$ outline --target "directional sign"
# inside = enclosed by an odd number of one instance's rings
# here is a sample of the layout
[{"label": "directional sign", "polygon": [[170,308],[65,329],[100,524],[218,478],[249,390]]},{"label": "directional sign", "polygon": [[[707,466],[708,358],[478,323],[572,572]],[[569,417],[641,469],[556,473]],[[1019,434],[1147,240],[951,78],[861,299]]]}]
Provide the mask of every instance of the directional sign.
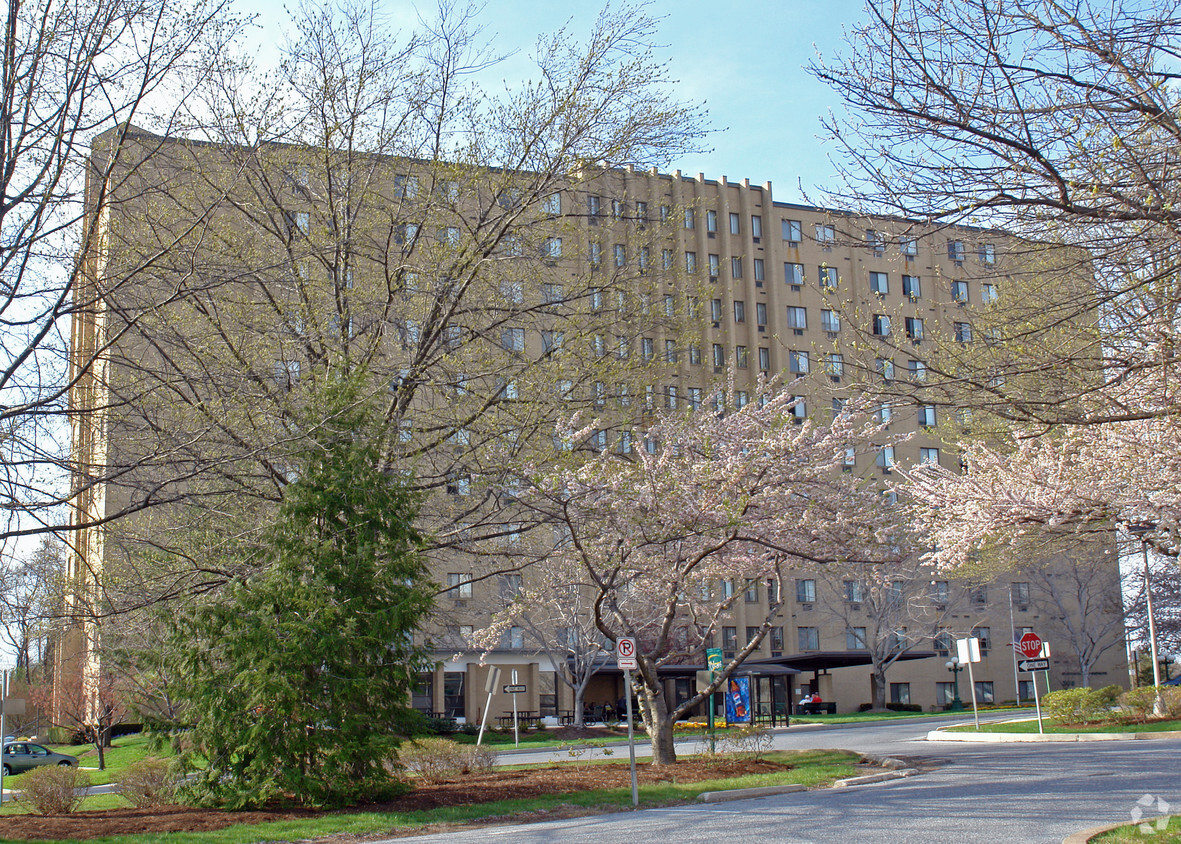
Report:
[{"label": "directional sign", "polygon": [[616,641],[616,650],[617,664],[620,669],[627,670],[634,670],[639,667],[636,658],[636,643],[634,638],[630,637],[622,637]]},{"label": "directional sign", "polygon": [[526,693],[528,687],[524,684],[507,684],[503,686],[503,692],[507,694]]},{"label": "directional sign", "polygon": [[1049,659],[1029,659],[1018,661],[1018,668],[1020,672],[1031,672],[1049,669]]},{"label": "directional sign", "polygon": [[1021,654],[1031,661],[1036,658],[1041,654],[1043,642],[1038,635],[1032,632],[1027,632],[1022,636],[1017,644],[1017,647]]}]

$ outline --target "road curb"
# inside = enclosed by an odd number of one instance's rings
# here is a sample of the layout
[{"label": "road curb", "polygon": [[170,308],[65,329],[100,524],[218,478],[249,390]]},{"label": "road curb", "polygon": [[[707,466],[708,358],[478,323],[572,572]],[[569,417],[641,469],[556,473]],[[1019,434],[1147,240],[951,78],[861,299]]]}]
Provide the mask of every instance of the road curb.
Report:
[{"label": "road curb", "polygon": [[1128,821],[1121,822],[1092,828],[1078,832],[1072,834],[1063,839],[1063,844],[1087,844],[1092,837],[1129,825]]},{"label": "road curb", "polygon": [[848,778],[834,782],[832,788],[844,788],[854,786],[872,784],[916,775],[917,770],[912,768],[903,768],[896,770]]},{"label": "road curb", "polygon": [[698,795],[697,799],[699,802],[714,803],[793,793],[807,790],[806,786],[795,784],[789,785],[760,787],[704,792]]},{"label": "road curb", "polygon": [[1133,741],[1138,740],[1181,739],[1181,731],[1127,733],[1049,733],[1045,734],[1021,733],[978,733],[972,732],[954,733],[937,729],[928,732],[926,741],[982,742],[987,743],[1055,742]]}]

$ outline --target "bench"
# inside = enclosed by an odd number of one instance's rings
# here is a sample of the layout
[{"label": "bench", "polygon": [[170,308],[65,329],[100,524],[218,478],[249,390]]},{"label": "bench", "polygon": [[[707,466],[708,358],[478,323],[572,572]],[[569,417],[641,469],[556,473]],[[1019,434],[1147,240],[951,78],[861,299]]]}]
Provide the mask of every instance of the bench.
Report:
[{"label": "bench", "polygon": [[832,715],[836,715],[836,704],[833,702],[822,702],[818,703],[803,703],[798,705],[799,714],[806,715],[828,714]]}]

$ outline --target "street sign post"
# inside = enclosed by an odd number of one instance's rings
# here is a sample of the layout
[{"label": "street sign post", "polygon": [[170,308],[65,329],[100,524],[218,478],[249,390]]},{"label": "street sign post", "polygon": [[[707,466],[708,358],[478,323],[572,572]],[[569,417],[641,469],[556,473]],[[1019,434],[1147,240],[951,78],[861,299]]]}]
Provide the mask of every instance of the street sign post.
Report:
[{"label": "street sign post", "polygon": [[1041,654],[1043,643],[1042,639],[1036,634],[1032,632],[1024,633],[1017,644],[1017,648],[1023,656],[1029,659],[1037,659]]},{"label": "street sign post", "polygon": [[[710,684],[716,677],[716,672],[723,669],[723,653],[721,649],[709,647],[706,651],[708,669],[710,674]],[[715,695],[711,692],[709,696],[708,707],[708,729],[710,737],[710,751],[712,755],[716,750],[715,707]]]},{"label": "street sign post", "polygon": [[628,727],[628,735],[630,770],[633,806],[638,806],[638,783],[635,756],[634,733],[634,720],[632,700],[632,694],[631,671],[638,668],[638,662],[636,654],[636,640],[632,637],[620,637],[616,642],[616,655],[618,667],[624,671],[626,708]]},{"label": "street sign post", "polygon": [[486,702],[477,740],[477,745],[481,744],[483,735],[485,730],[492,697],[500,679],[501,671],[499,667],[493,666],[489,671],[485,685],[486,697]]},{"label": "street sign post", "polygon": [[638,663],[636,657],[636,642],[634,638],[630,637],[620,637],[616,643],[616,652],[617,664],[620,669],[627,671],[638,669]]},{"label": "street sign post", "polygon": [[[1049,663],[1048,658],[1042,658],[1044,654],[1048,656],[1049,646],[1035,632],[1029,631],[1021,636],[1019,640],[1014,646],[1015,651],[1027,658],[1018,662],[1018,669],[1027,673],[1045,669],[1048,673]],[[1031,679],[1039,730],[1039,734],[1044,734],[1044,728],[1040,706],[1040,697],[1038,692],[1036,674]]]},{"label": "street sign post", "polygon": [[1049,659],[1029,659],[1027,660],[1022,660],[1018,662],[1018,667],[1021,672],[1031,672],[1049,669]]},{"label": "street sign post", "polygon": [[[519,747],[519,727],[517,697],[517,691],[512,691],[513,710],[514,740],[515,747]],[[514,668],[511,672],[511,686],[506,688],[506,693],[510,687],[518,687],[518,671]],[[522,690],[526,687],[519,685]]]},{"label": "street sign post", "polygon": [[981,661],[980,639],[975,637],[956,640],[957,652],[960,663],[967,665],[972,696],[975,727],[979,731],[978,704],[974,679],[972,665]]}]

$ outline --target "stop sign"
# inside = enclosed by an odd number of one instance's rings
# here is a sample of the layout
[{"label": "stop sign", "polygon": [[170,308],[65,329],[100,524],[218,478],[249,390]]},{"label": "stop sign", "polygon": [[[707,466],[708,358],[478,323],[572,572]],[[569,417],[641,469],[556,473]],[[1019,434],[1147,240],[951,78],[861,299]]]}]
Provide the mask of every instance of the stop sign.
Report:
[{"label": "stop sign", "polygon": [[1042,649],[1042,640],[1034,633],[1030,632],[1022,635],[1017,647],[1024,656],[1029,659],[1037,658],[1040,654]]}]

